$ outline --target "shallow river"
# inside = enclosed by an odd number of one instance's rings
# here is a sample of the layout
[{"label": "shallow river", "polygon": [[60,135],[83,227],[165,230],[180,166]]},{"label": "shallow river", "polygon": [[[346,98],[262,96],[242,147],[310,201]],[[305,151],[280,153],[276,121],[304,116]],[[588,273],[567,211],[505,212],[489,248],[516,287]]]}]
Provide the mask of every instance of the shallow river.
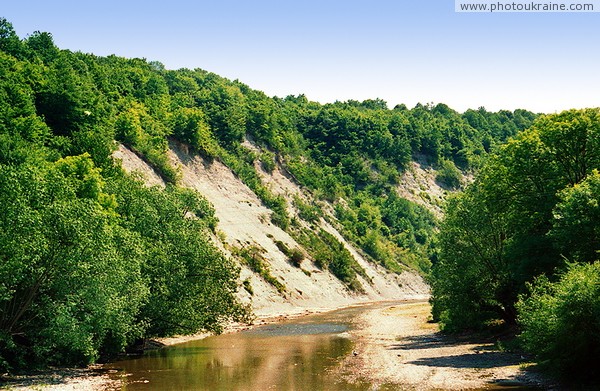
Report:
[{"label": "shallow river", "polygon": [[216,336],[176,345],[147,353],[143,357],[116,362],[107,366],[128,374],[123,390],[308,390],[369,390],[369,384],[349,384],[342,381],[336,368],[342,358],[353,354],[353,343],[348,332],[353,318],[365,309],[361,307],[353,307],[326,313],[311,315],[274,324],[259,326],[247,331]]},{"label": "shallow river", "polygon": [[[115,362],[104,367],[119,370],[120,376],[125,375],[123,390],[225,390],[229,391],[240,390],[264,391],[269,390],[349,390],[371,390],[369,383],[350,384],[342,380],[338,365],[344,358],[353,356],[353,343],[349,333],[354,318],[366,309],[386,304],[353,307],[321,314],[310,315],[274,324],[259,326],[247,331],[216,336],[176,345],[163,349],[146,353],[143,357]],[[381,386],[379,390],[396,390],[398,386]]]}]

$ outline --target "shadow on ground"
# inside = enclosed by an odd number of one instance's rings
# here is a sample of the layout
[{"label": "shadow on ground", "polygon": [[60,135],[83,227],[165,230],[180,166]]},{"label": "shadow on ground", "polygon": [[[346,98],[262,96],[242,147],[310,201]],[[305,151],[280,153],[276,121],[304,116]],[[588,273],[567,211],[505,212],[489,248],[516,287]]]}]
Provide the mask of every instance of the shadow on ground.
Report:
[{"label": "shadow on ground", "polygon": [[488,368],[492,368],[515,365],[519,365],[520,361],[518,356],[499,352],[485,352],[481,353],[469,353],[465,354],[440,357],[423,358],[409,362],[412,364],[417,365],[436,367],[467,368],[481,369]]},{"label": "shadow on ground", "polygon": [[517,365],[523,361],[519,355],[515,354],[497,351],[491,342],[479,339],[479,340],[455,338],[449,337],[439,333],[432,333],[423,335],[408,337],[388,347],[391,350],[426,350],[431,349],[454,348],[466,345],[471,345],[466,349],[467,353],[443,355],[444,356],[434,355],[431,357],[424,357],[407,363],[417,365],[435,367],[467,368],[480,369]]}]

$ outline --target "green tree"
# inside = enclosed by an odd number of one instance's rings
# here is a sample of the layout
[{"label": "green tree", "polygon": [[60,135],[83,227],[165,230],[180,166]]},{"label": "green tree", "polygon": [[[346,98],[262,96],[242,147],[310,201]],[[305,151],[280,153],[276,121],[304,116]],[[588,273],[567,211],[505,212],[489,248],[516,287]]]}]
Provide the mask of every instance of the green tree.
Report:
[{"label": "green tree", "polygon": [[447,187],[451,189],[456,189],[460,188],[462,175],[460,171],[456,166],[451,160],[442,159],[439,163],[438,167],[438,171],[436,175],[436,181],[440,182],[442,185]]},{"label": "green tree", "polygon": [[529,285],[529,295],[521,297],[517,305],[519,312],[519,322],[523,329],[520,338],[525,348],[536,356],[537,360],[546,368],[570,382],[598,381],[599,376],[594,358],[600,354],[600,262],[590,264],[571,265],[555,284],[544,276],[537,278],[533,284]]},{"label": "green tree", "polygon": [[600,250],[600,173],[595,169],[583,182],[567,188],[560,193],[560,201],[556,206],[554,212],[553,227],[549,234],[552,238],[563,255],[572,260],[580,262],[593,262],[598,259]]},{"label": "green tree", "polygon": [[34,59],[38,58],[47,64],[55,60],[59,55],[60,51],[54,43],[53,37],[51,33],[46,32],[34,31],[25,41],[27,48],[27,54]]},{"label": "green tree", "polygon": [[124,179],[111,182],[110,187],[118,202],[117,212],[126,218],[125,227],[141,236],[145,261],[141,272],[147,280],[150,293],[148,300],[140,310],[139,317],[147,326],[147,335],[158,336],[194,333],[201,329],[219,332],[227,320],[246,320],[247,310],[236,301],[238,269],[211,244],[207,236],[207,230],[215,227],[214,211],[204,198],[193,191],[170,187],[165,191],[158,188],[147,188],[141,183]]},{"label": "green tree", "polygon": [[180,108],[175,111],[172,117],[173,135],[181,141],[191,146],[207,158],[213,158],[219,155],[218,144],[210,129],[203,111],[198,108]]},{"label": "green tree", "polygon": [[452,331],[468,328],[482,328],[490,319],[501,318],[512,324],[515,319],[514,303],[516,296],[513,273],[505,255],[505,241],[509,227],[506,219],[503,215],[493,214],[486,202],[486,197],[477,181],[463,193],[449,199],[445,209],[446,214],[441,226],[438,240],[440,249],[439,261],[434,267],[432,273],[432,297],[434,317],[441,321],[444,329]]},{"label": "green tree", "polygon": [[246,131],[247,111],[245,103],[245,98],[237,86],[229,84],[212,74],[201,75],[207,85],[196,99],[197,103],[207,115],[210,126],[221,145],[227,148],[231,148],[242,141]]},{"label": "green tree", "polygon": [[19,58],[23,55],[24,49],[23,44],[18,36],[17,36],[12,24],[8,20],[4,18],[0,18],[0,50],[6,53],[15,57]]},{"label": "green tree", "polygon": [[139,252],[139,241],[119,227],[111,204],[106,202],[110,198],[103,190],[103,182],[88,157],[83,156],[40,166],[0,166],[0,204],[3,208],[0,221],[0,258],[4,259],[0,267],[0,352],[4,366],[20,366],[25,364],[25,360],[39,364],[89,363],[97,359],[100,351],[118,352],[134,339],[142,335],[143,328],[134,317],[146,298],[147,292],[141,277],[141,258],[134,255]]},{"label": "green tree", "polygon": [[[598,109],[585,109],[541,117],[531,128],[512,139],[490,158],[472,185],[467,188],[463,196],[448,204],[440,235],[440,262],[434,267],[433,298],[435,313],[453,329],[482,325],[490,318],[480,311],[496,308],[495,312],[510,324],[515,320],[514,304],[518,294],[524,291],[525,283],[544,273],[551,274],[565,264],[559,250],[566,254],[583,256],[582,251],[586,251],[585,258],[593,261],[592,249],[597,245],[592,237],[588,248],[580,241],[578,249],[569,246],[579,239],[567,239],[566,234],[579,238],[584,234],[596,234],[591,227],[595,222],[593,206],[587,208],[591,215],[579,224],[576,204],[581,205],[593,182],[563,192],[564,202],[558,206],[561,191],[574,185],[573,181],[582,181],[599,166],[597,160],[596,131],[598,124]],[[594,196],[587,196],[593,205]]]}]

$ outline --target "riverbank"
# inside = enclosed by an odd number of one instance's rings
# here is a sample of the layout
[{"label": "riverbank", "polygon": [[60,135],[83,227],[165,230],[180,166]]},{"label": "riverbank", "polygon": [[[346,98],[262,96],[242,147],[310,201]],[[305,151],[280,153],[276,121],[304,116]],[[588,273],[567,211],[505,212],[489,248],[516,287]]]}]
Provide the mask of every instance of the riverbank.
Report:
[{"label": "riverbank", "polygon": [[426,302],[416,302],[369,309],[357,318],[355,327],[351,333],[355,343],[355,355],[346,359],[341,366],[342,376],[351,381],[369,382],[373,389],[434,390],[496,389],[503,386],[520,387],[540,387],[540,389],[549,389],[553,386],[539,374],[525,369],[528,365],[519,354],[496,351],[493,341],[451,338],[440,335],[437,324],[427,322],[430,315],[430,305]]},{"label": "riverbank", "polygon": [[4,390],[19,391],[39,390],[50,391],[81,391],[85,390],[98,391],[112,391],[121,389],[121,381],[110,377],[110,372],[104,369],[99,363],[85,368],[52,368],[31,374],[20,376],[0,376],[0,389]]},{"label": "riverbank", "polygon": [[[115,377],[116,370],[107,369],[101,364],[97,364],[84,368],[52,368],[25,375],[6,375],[0,374],[0,390],[23,391],[40,391],[112,391],[121,390],[123,384],[121,380]],[[225,328],[224,334],[240,332],[258,326],[283,322],[296,318],[330,310],[332,309],[301,309],[288,313],[283,312],[279,315],[265,315],[256,319],[253,325],[232,324]],[[215,334],[205,332],[191,335],[155,339],[147,342],[146,349],[154,349],[202,339]]]},{"label": "riverbank", "polygon": [[[427,301],[397,303],[382,303],[366,306],[353,321],[349,334],[354,343],[354,352],[339,363],[339,374],[345,381],[370,384],[372,390],[432,390],[487,389],[502,385],[553,388],[537,373],[523,370],[523,359],[518,355],[494,350],[493,341],[454,339],[439,335],[437,325],[427,322],[430,311]],[[27,377],[12,379],[7,388],[13,390],[120,390],[122,383],[109,370],[99,365],[86,369],[58,370]],[[228,328],[225,333],[233,333],[253,327],[290,321],[295,318],[323,311],[313,310],[256,320],[255,326],[234,325]],[[153,344],[166,346],[203,338],[210,334],[199,334],[191,336],[163,339]]]}]

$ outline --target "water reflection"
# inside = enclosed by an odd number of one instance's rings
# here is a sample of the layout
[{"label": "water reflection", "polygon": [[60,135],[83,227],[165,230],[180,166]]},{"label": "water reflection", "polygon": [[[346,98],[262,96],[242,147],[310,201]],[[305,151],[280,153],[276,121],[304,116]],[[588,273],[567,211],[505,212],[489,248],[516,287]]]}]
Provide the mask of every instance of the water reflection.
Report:
[{"label": "water reflection", "polygon": [[[248,331],[208,338],[178,345],[152,352],[140,358],[116,362],[105,367],[119,369],[121,374],[127,374],[121,390],[194,390],[228,391],[305,390],[358,391],[374,389],[369,383],[346,383],[340,375],[340,363],[346,358],[352,359],[353,342],[349,337],[348,331],[353,319],[367,307],[353,307],[324,314],[309,316],[285,322],[257,327]],[[515,382],[490,385],[484,390],[535,390],[540,388],[525,387]],[[400,390],[406,389],[401,385],[383,384],[375,388],[381,391]],[[427,340],[418,342],[423,346],[415,344],[412,348],[429,348],[427,344],[448,342]],[[437,360],[448,365],[459,365],[456,360],[442,357]],[[423,365],[430,365],[433,361],[421,360]],[[463,364],[467,368],[477,367],[472,364]]]},{"label": "water reflection", "polygon": [[367,384],[349,384],[342,382],[334,370],[342,358],[352,354],[353,342],[347,337],[348,323],[344,322],[348,314],[343,312],[332,315],[322,315],[288,323],[268,325],[244,332],[213,337],[178,345],[149,353],[141,358],[112,363],[109,367],[122,369],[122,373],[132,374],[127,379],[122,390],[319,390],[368,390]]}]

